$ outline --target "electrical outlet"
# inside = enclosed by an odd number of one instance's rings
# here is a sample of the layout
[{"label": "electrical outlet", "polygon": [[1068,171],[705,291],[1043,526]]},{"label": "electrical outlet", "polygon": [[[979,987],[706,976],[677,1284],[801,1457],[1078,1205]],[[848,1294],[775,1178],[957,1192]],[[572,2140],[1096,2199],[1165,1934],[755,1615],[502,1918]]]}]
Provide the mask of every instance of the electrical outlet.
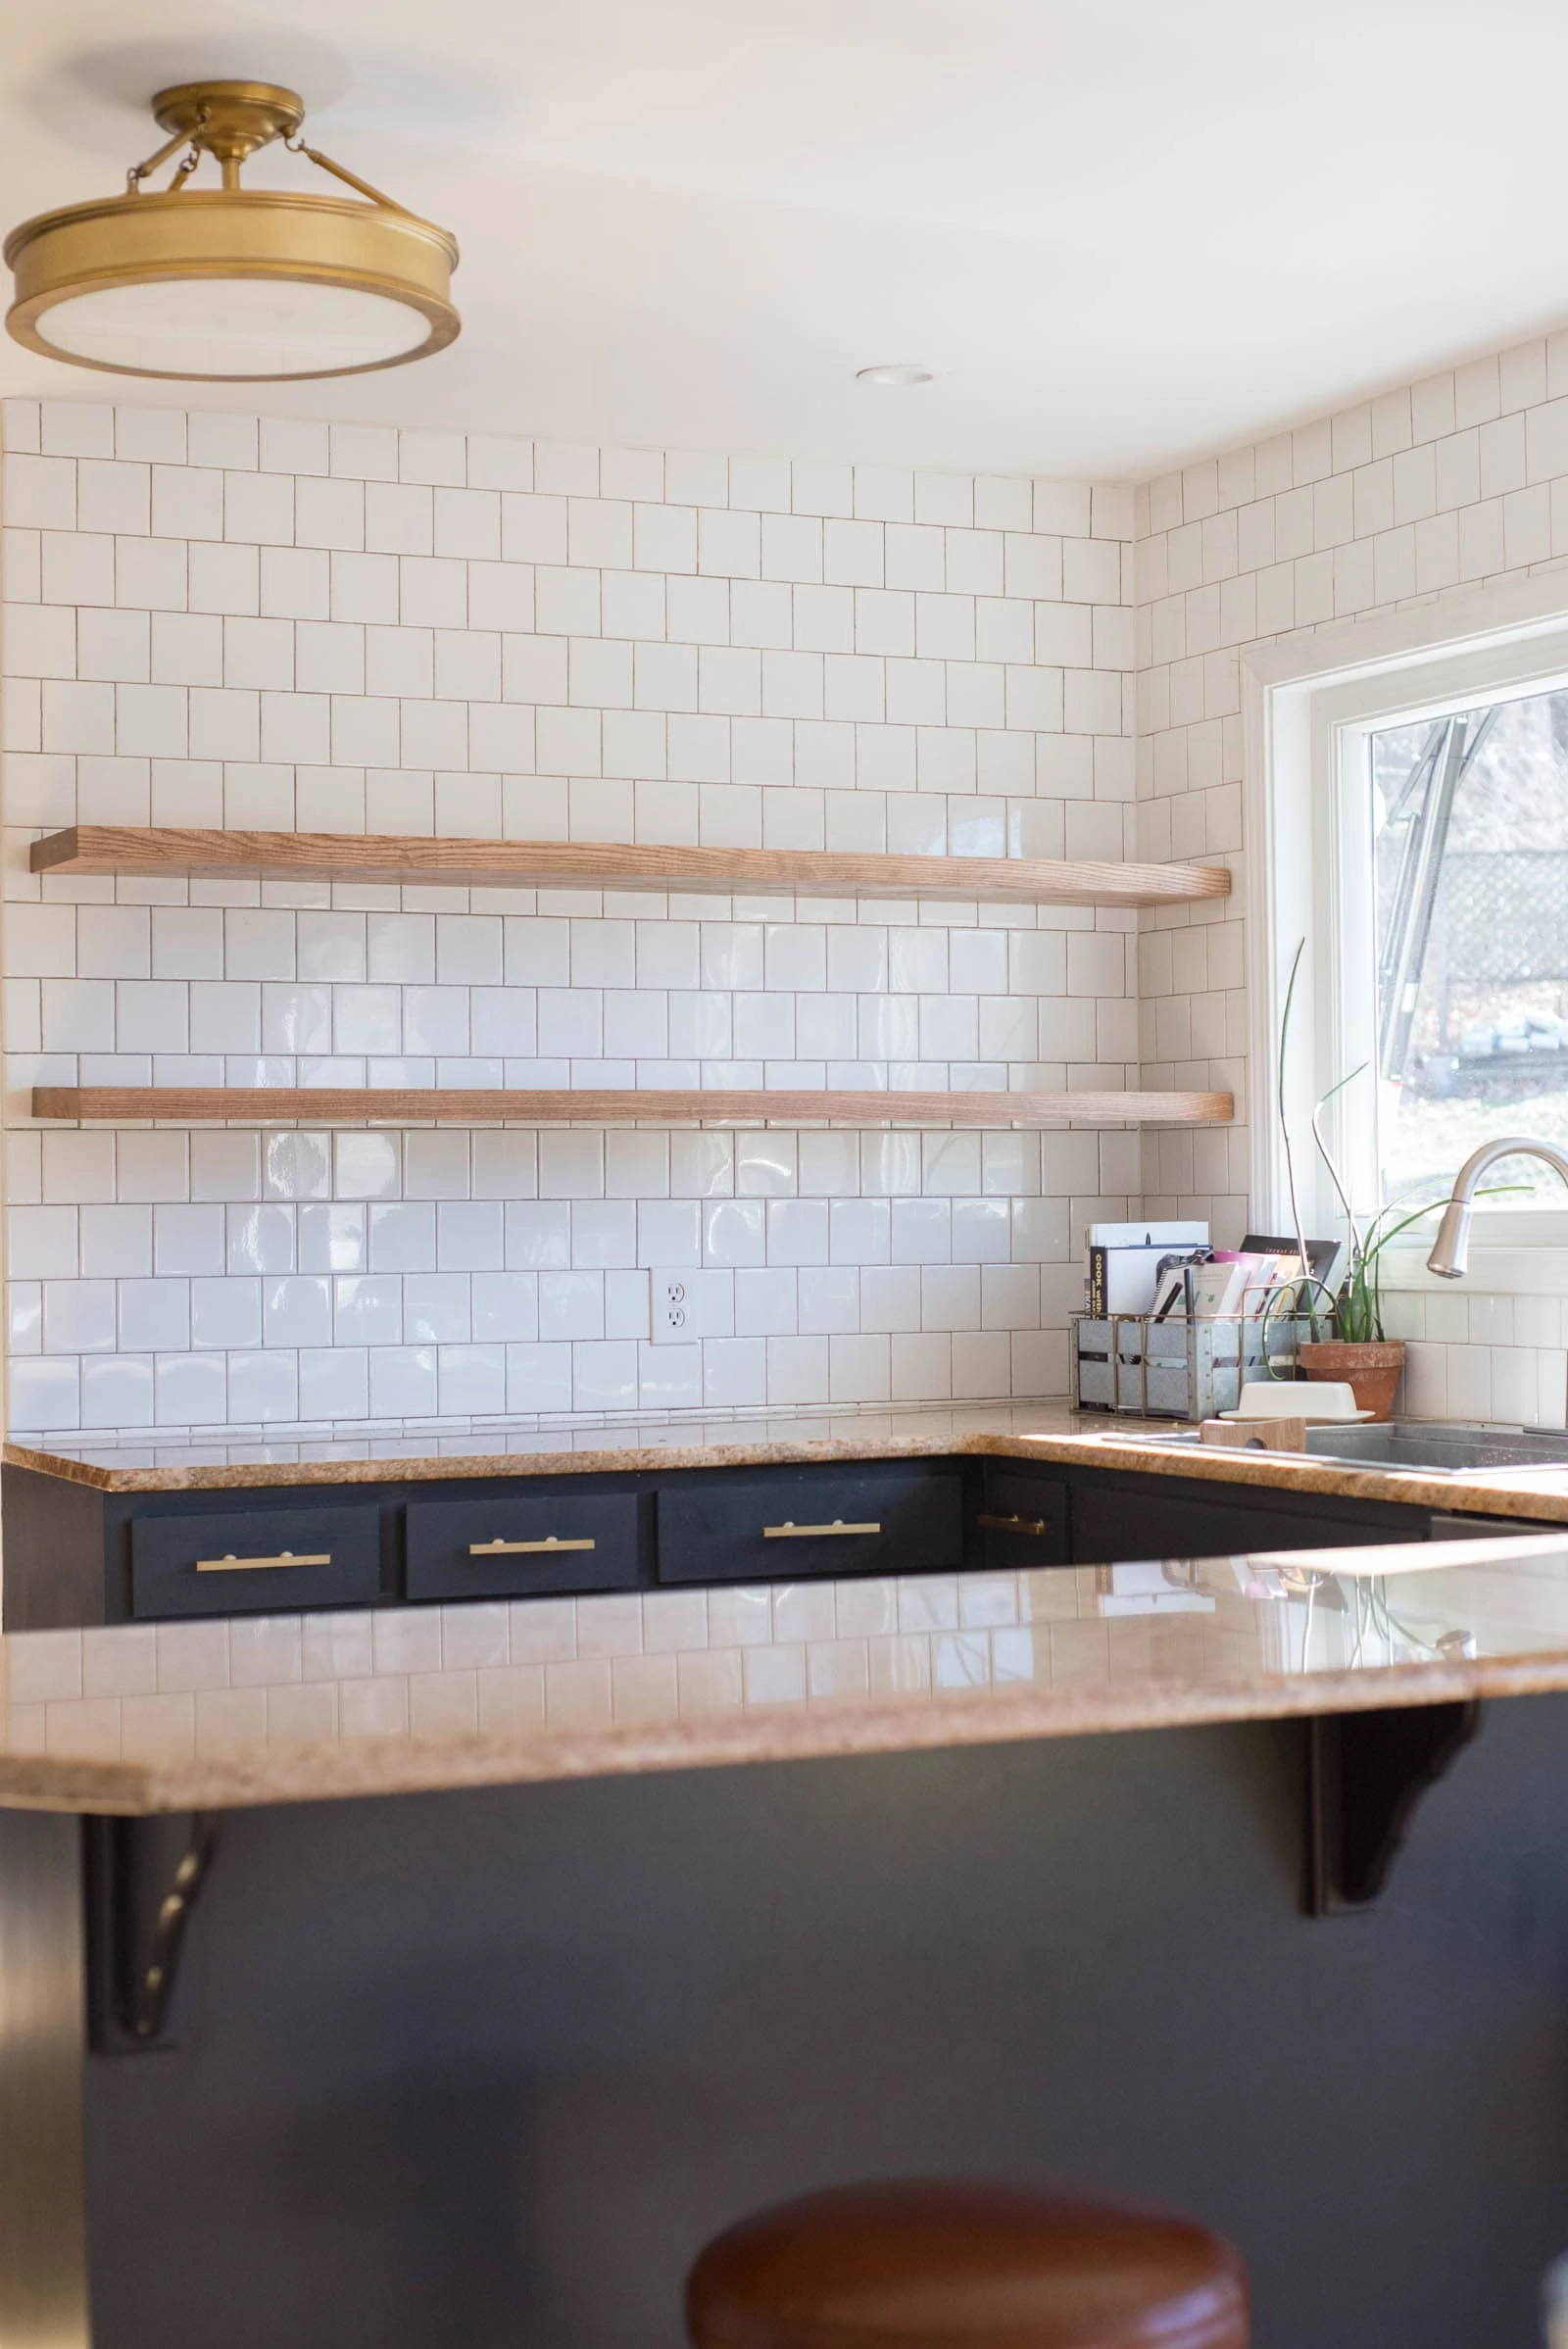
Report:
[{"label": "electrical outlet", "polygon": [[654,1344],[678,1344],[733,1334],[734,1318],[733,1275],[729,1271],[671,1269],[652,1272],[652,1336]]},{"label": "electrical outlet", "polygon": [[653,1342],[672,1343],[687,1340],[693,1333],[690,1326],[694,1315],[686,1285],[695,1275],[672,1272],[667,1274],[655,1273],[653,1281]]}]

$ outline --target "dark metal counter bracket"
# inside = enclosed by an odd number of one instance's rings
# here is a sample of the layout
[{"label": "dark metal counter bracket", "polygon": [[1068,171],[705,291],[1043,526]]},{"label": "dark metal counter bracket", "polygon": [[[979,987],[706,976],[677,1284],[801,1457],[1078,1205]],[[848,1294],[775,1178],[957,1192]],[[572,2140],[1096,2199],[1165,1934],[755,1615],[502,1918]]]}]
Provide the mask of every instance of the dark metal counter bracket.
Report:
[{"label": "dark metal counter bracket", "polygon": [[173,2046],[172,2010],[186,1930],[218,1847],[219,1824],[210,1814],[89,1818],[85,1824],[90,2044],[97,2053],[156,2052]]},{"label": "dark metal counter bracket", "polygon": [[1421,1800],[1479,1732],[1482,1709],[1478,1700],[1319,1716],[1308,1722],[1308,1880],[1305,1908],[1313,1916],[1343,1914],[1370,1906],[1384,1889]]}]

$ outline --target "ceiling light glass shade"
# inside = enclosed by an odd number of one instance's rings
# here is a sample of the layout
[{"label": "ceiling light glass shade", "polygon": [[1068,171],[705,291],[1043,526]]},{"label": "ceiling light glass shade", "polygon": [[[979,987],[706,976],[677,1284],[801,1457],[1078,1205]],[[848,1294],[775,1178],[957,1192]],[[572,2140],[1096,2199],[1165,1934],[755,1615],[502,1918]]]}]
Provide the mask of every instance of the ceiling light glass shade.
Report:
[{"label": "ceiling light glass shade", "polygon": [[228,377],[265,379],[382,367],[413,356],[429,341],[429,323],[420,313],[382,294],[298,280],[231,279],[223,283],[219,305],[210,281],[169,278],[76,294],[40,313],[33,322],[38,342],[67,359],[121,371],[214,379]]},{"label": "ceiling light glass shade", "polygon": [[[14,229],[3,250],[17,284],[6,325],[15,338],[45,356],[114,372],[193,380],[271,380],[343,374],[395,366],[444,348],[460,330],[449,288],[458,249],[450,234],[365,189],[370,200],[239,187],[238,159],[267,139],[251,135],[235,102],[219,118],[229,131],[227,154],[210,126],[215,109],[197,93],[204,108],[175,193],[128,194],[40,216]],[[181,191],[203,150],[219,155],[225,181],[220,189]],[[311,150],[303,151],[353,186],[366,186]],[[159,118],[189,122],[193,103],[185,93],[165,93],[186,100],[183,113]]]}]

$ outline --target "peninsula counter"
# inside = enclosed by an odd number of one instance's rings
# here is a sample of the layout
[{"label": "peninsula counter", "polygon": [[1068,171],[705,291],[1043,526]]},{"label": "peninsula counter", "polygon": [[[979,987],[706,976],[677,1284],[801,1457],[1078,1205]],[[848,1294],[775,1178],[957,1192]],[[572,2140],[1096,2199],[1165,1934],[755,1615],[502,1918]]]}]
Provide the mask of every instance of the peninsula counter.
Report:
[{"label": "peninsula counter", "polygon": [[1533,2348],[1538,2275],[1568,2234],[1568,1865],[1561,1829],[1568,1747],[1568,1536],[1522,1536],[1380,1547],[710,1588],[72,1629],[0,1638],[0,2340],[33,2349],[182,2349],[185,2342],[393,2349],[524,2336],[547,2349],[676,2348],[681,2268],[708,2232],[772,2195],[854,2175],[979,2168],[1189,2206],[1243,2243],[1269,2349]]}]

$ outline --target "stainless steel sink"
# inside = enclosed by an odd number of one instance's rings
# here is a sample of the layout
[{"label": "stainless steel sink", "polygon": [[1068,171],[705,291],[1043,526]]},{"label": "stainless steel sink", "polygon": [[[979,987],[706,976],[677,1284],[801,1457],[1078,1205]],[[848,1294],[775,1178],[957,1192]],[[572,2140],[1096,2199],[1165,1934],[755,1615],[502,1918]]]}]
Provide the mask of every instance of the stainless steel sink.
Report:
[{"label": "stainless steel sink", "polygon": [[[1306,1432],[1306,1451],[1312,1456],[1384,1469],[1455,1476],[1554,1469],[1568,1471],[1568,1433],[1489,1427],[1475,1424],[1412,1421],[1310,1426]],[[1195,1446],[1200,1441],[1196,1428],[1156,1433],[1148,1429],[1120,1428],[1113,1439],[1130,1443]]]},{"label": "stainless steel sink", "polygon": [[1568,1468],[1568,1433],[1499,1429],[1453,1423],[1396,1421],[1346,1426],[1322,1425],[1306,1429],[1306,1448],[1309,1454],[1378,1467],[1459,1474],[1522,1468]]}]

